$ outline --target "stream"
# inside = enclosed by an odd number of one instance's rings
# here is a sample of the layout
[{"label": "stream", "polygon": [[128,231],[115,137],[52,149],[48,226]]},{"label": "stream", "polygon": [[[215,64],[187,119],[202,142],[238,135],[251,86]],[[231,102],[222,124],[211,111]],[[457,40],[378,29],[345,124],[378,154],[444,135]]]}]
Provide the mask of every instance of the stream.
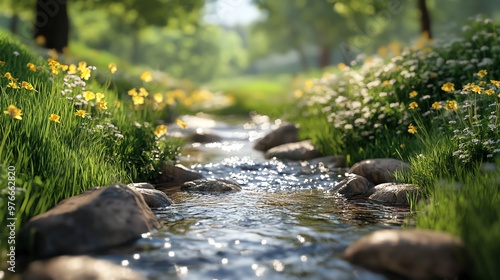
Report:
[{"label": "stream", "polygon": [[[375,230],[400,227],[410,215],[407,208],[390,207],[362,200],[347,200],[330,193],[333,186],[345,176],[345,169],[330,170],[319,164],[264,159],[263,154],[253,149],[254,142],[279,124],[279,120],[274,122],[263,116],[256,116],[250,121],[242,122],[216,121],[204,118],[184,117],[190,127],[204,130],[222,137],[223,141],[207,144],[192,143],[185,147],[180,158],[181,163],[209,178],[229,179],[238,182],[243,188],[242,192],[221,194],[207,194],[179,192],[171,196],[174,205],[154,211],[162,225],[160,229],[145,235],[136,244],[136,251],[132,253],[116,253],[100,257],[131,268],[138,271],[149,279],[374,279],[386,279],[385,277],[351,265],[341,259],[340,255],[347,246],[360,237]],[[187,133],[173,127],[169,128],[170,133]]]}]

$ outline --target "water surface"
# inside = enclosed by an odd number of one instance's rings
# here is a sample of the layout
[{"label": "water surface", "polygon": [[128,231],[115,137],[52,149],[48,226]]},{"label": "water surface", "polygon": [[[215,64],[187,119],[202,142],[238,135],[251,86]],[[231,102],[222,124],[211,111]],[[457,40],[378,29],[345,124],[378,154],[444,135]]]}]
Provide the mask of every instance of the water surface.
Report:
[{"label": "water surface", "polygon": [[[304,162],[265,160],[261,153],[252,149],[253,141],[268,131],[274,125],[265,119],[243,124],[230,124],[223,122],[198,123],[199,127],[223,137],[221,143],[191,144],[184,149],[182,161],[208,178],[223,178],[238,182],[243,188],[242,192],[223,194],[178,193],[172,195],[175,205],[155,211],[161,225],[161,229],[144,236],[137,244],[140,250],[133,254],[117,254],[103,257],[138,270],[149,279],[369,279],[387,279],[382,276],[351,265],[341,259],[340,255],[349,244],[360,237],[377,229],[398,228],[409,214],[406,208],[389,207],[362,200],[346,200],[331,193],[332,186],[344,177],[345,170],[329,170],[322,165],[314,165]],[[192,127],[196,127],[196,122],[187,118]]]}]

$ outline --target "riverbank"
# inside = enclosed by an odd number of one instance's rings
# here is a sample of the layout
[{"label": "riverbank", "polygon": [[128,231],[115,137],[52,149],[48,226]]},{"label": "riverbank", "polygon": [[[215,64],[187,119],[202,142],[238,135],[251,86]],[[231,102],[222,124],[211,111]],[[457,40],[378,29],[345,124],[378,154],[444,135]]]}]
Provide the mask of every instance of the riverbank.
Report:
[{"label": "riverbank", "polygon": [[426,199],[420,204],[413,204],[413,208],[417,213],[417,227],[444,230],[461,237],[472,255],[474,272],[474,279],[497,279],[500,275],[500,271],[495,264],[500,252],[500,228],[498,221],[500,210],[500,192],[498,185],[500,144],[499,140],[500,94],[500,53],[498,33],[500,25],[484,18],[475,18],[463,27],[463,33],[457,38],[447,38],[434,42],[422,38],[415,47],[404,50],[401,55],[387,61],[377,58],[360,60],[351,65],[340,65],[341,73],[310,81],[300,90],[296,120],[304,131],[303,137],[311,138],[314,144],[325,154],[346,154],[350,164],[366,158],[389,157],[399,158],[410,163],[412,169],[397,176],[399,182],[416,184],[422,188]]}]

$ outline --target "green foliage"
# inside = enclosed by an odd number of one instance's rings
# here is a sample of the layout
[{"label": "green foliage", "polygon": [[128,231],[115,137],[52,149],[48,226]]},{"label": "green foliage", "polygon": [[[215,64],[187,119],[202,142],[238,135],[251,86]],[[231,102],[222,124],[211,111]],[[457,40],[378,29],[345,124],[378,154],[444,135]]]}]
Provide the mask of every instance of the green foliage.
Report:
[{"label": "green foliage", "polygon": [[462,238],[473,262],[466,266],[472,270],[471,279],[496,279],[500,277],[500,271],[497,261],[500,257],[500,243],[498,239],[500,235],[500,194],[499,190],[500,186],[498,179],[500,175],[499,160],[496,165],[489,164],[475,170],[474,175],[469,175],[465,180],[448,182],[444,181],[439,182],[434,188],[433,195],[428,203],[420,205],[420,214],[416,216],[416,223],[417,227],[447,231]]},{"label": "green foliage", "polygon": [[[46,61],[34,56],[23,46],[9,37],[2,35],[0,41],[0,105],[2,112],[0,119],[0,129],[2,136],[0,143],[0,184],[2,194],[7,186],[7,179],[4,174],[9,166],[15,167],[17,227],[19,227],[31,217],[47,210],[63,199],[81,192],[91,187],[120,182],[125,183],[138,180],[146,180],[155,175],[162,161],[174,158],[181,144],[177,141],[155,136],[154,132],[157,113],[152,109],[143,109],[148,103],[137,108],[132,103],[129,96],[123,101],[116,92],[107,89],[108,83],[103,86],[95,82],[92,77],[88,81],[82,78],[85,71],[93,71],[93,66],[81,66],[77,73],[70,74],[71,68],[64,70],[66,66],[54,61]],[[1,216],[0,220],[2,236],[6,234],[6,199],[4,195],[0,199]],[[102,92],[101,101],[97,101],[96,97],[86,98],[89,90],[96,96]],[[85,114],[78,116],[74,114],[79,110],[84,110]]]},{"label": "green foliage", "polygon": [[[399,153],[404,160],[415,154],[415,148],[421,145],[416,137],[408,132],[409,125],[419,122],[418,131],[431,133],[452,131],[457,127],[446,123],[451,120],[447,116],[457,118],[453,108],[443,115],[431,106],[437,101],[445,109],[447,102],[456,101],[458,105],[470,96],[459,91],[446,92],[442,90],[442,86],[449,81],[457,85],[465,84],[469,81],[476,81],[474,76],[480,69],[488,70],[488,78],[500,77],[500,68],[496,67],[500,51],[496,34],[498,27],[489,21],[479,18],[472,21],[460,38],[437,44],[431,49],[423,44],[417,48],[407,50],[387,63],[380,59],[367,59],[359,69],[344,67],[342,72],[306,83],[304,94],[298,105],[304,115],[298,115],[299,121],[325,118],[334,129],[323,127],[313,128],[322,131],[331,131],[332,135],[324,137],[332,138],[331,153],[347,153],[355,160],[371,157],[392,156]],[[494,101],[498,92],[491,96],[485,94],[479,97],[475,97],[478,101],[476,108],[483,110],[480,115],[489,116],[491,111],[488,106]],[[314,142],[321,145],[324,141],[313,138]],[[493,134],[489,133],[489,138],[499,132],[495,129]],[[490,120],[486,117],[483,126]],[[489,101],[479,102],[488,97]],[[491,88],[498,91],[496,87]]]}]

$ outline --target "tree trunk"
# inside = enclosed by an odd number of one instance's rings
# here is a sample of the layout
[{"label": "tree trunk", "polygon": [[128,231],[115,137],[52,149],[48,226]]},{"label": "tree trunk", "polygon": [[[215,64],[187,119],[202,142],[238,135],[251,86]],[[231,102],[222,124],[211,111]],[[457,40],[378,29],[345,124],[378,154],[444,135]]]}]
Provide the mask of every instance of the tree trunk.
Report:
[{"label": "tree trunk", "polygon": [[328,66],[330,65],[331,47],[328,45],[323,45],[321,46],[320,47],[320,51],[318,61],[318,66],[319,68],[323,68]]},{"label": "tree trunk", "polygon": [[17,31],[19,23],[19,15],[16,13],[15,12],[11,18],[9,28],[11,33],[13,34],[17,34]]},{"label": "tree trunk", "polygon": [[427,34],[429,39],[432,39],[431,25],[431,21],[429,11],[427,5],[426,0],[418,0],[418,7],[420,11],[421,15],[421,30],[422,34]]},{"label": "tree trunk", "polygon": [[37,0],[36,7],[34,38],[44,47],[49,49],[53,49],[60,53],[68,46],[69,30],[69,20],[67,12],[67,0],[61,0],[57,1],[49,0]]}]

